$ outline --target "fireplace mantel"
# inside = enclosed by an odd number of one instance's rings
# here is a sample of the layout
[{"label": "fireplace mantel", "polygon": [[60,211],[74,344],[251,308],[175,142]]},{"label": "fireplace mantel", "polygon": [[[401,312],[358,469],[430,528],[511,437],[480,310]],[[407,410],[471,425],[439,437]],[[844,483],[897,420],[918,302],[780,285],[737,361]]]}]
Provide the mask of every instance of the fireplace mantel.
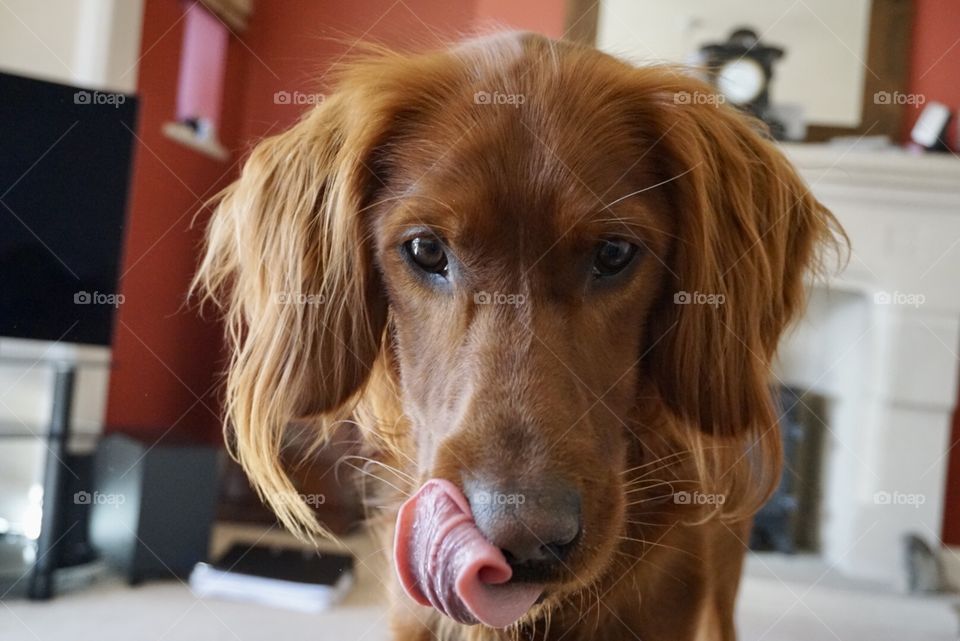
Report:
[{"label": "fireplace mantel", "polygon": [[948,153],[913,154],[898,148],[884,151],[856,151],[842,145],[818,144],[800,144],[790,143],[781,146],[792,162],[802,170],[809,180],[820,180],[827,186],[831,185],[872,187],[879,185],[895,191],[899,188],[912,192],[919,187],[928,189],[932,192],[953,196],[955,203],[960,203],[960,158]]},{"label": "fireplace mantel", "polygon": [[829,398],[823,505],[822,545],[826,559],[850,575],[896,583],[903,579],[901,537],[908,532],[918,534],[939,548],[951,418],[957,399],[958,354],[960,350],[960,159],[948,154],[918,156],[901,151],[868,152],[830,145],[784,145],[784,151],[804,176],[816,196],[833,211],[851,239],[852,255],[846,267],[814,286],[808,314],[782,344],[777,374],[786,383],[809,388]]}]

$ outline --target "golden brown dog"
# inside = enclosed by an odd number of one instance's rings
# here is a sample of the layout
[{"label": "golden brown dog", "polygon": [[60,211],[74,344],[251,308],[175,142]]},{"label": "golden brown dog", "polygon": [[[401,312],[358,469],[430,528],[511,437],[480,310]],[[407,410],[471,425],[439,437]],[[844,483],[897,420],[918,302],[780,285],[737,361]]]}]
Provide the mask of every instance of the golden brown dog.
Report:
[{"label": "golden brown dog", "polygon": [[[303,533],[319,529],[306,506],[279,499],[296,492],[280,463],[285,426],[295,417],[317,417],[321,443],[342,419],[356,420],[382,468],[391,471],[387,538],[401,503],[409,495],[414,528],[400,519],[397,564],[406,589],[393,591],[393,629],[398,640],[523,638],[669,641],[734,639],[733,613],[749,518],[779,479],[779,438],[767,371],[782,331],[804,305],[803,274],[818,263],[819,245],[833,243],[836,223],[754,122],[718,101],[708,86],[672,68],[634,68],[595,50],[527,34],[503,34],[423,56],[382,53],[345,66],[336,91],[289,131],[260,143],[218,205],[198,281],[225,308],[234,355],[228,378],[228,421],[239,457],[259,490],[287,524]],[[430,478],[477,546],[508,571],[478,575],[477,589],[532,599],[510,618],[443,583],[444,561],[412,538],[435,517],[418,492]],[[431,579],[459,605],[427,593]],[[416,572],[419,552],[438,576]]]}]

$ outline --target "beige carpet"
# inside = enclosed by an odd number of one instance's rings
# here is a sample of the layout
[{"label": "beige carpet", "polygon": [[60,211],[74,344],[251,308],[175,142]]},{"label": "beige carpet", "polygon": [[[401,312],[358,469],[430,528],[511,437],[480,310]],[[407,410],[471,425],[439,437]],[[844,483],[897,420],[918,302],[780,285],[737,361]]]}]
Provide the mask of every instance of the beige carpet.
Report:
[{"label": "beige carpet", "polygon": [[[381,641],[389,638],[380,580],[385,569],[372,541],[362,536],[347,541],[359,559],[357,585],[344,603],[328,613],[309,615],[246,604],[196,600],[184,585],[175,581],[152,582],[132,589],[116,581],[107,581],[42,604],[13,599],[0,603],[0,641]],[[823,569],[816,559],[763,556],[750,559],[741,595],[739,621],[741,641],[958,641],[958,620],[952,609],[953,597],[919,598],[900,595],[874,587],[853,584]],[[214,554],[235,540],[287,541],[285,535],[232,527],[220,527],[214,541]]]}]

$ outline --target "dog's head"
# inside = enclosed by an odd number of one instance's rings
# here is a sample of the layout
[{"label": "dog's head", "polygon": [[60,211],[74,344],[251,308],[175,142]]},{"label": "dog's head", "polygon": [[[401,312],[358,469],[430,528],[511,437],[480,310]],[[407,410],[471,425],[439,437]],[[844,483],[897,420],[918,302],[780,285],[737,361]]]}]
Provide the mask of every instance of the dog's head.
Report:
[{"label": "dog's head", "polygon": [[[705,503],[732,514],[756,508],[778,477],[779,439],[768,383],[768,367],[781,333],[803,304],[803,275],[816,257],[816,246],[831,238],[832,217],[809,192],[781,154],[744,116],[720,102],[708,86],[670,68],[634,68],[594,50],[523,35],[506,35],[425,56],[382,55],[347,67],[335,93],[287,132],[261,143],[221,202],[212,224],[200,278],[212,291],[222,291],[235,348],[228,384],[229,417],[241,460],[267,499],[292,490],[279,462],[283,428],[293,416],[321,415],[330,423],[350,413],[367,395],[395,395],[400,416],[371,416],[371,430],[387,424],[411,492],[427,478],[447,479],[464,493],[485,536],[507,553],[519,579],[543,582],[559,594],[599,578],[627,540],[650,538],[641,524],[664,525],[663,516]],[[292,524],[310,520],[304,507],[276,500],[277,511]]]}]

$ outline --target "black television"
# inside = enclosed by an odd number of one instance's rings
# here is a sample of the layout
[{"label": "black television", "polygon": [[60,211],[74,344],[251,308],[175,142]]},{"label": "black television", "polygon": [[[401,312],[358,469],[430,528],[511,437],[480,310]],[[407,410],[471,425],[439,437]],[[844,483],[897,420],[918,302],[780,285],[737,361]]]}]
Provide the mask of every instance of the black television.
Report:
[{"label": "black television", "polygon": [[124,301],[118,287],[138,101],[131,95],[90,90],[0,72],[0,337],[8,337],[98,345],[110,345],[115,309]]}]

